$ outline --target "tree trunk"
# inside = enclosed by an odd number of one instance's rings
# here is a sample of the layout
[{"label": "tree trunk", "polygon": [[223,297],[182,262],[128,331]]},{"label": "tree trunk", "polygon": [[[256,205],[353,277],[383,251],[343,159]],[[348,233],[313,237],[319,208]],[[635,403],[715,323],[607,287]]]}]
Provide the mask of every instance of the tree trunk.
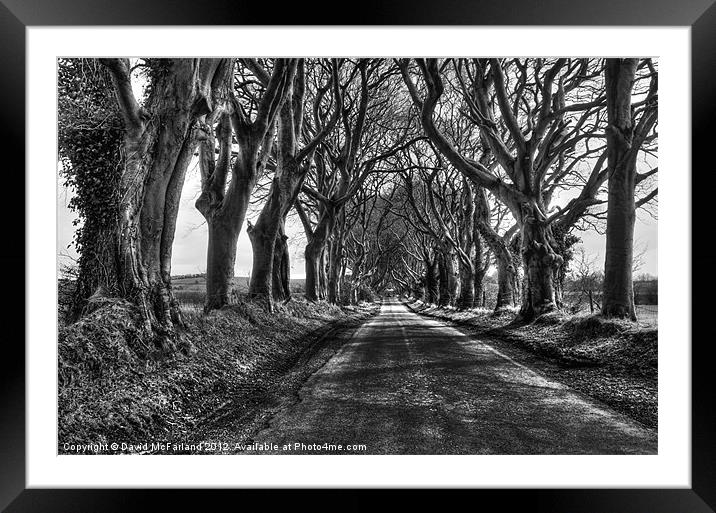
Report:
[{"label": "tree trunk", "polygon": [[514,280],[515,270],[509,252],[502,252],[496,257],[497,264],[498,289],[495,310],[495,312],[499,312],[514,304]]},{"label": "tree trunk", "polygon": [[476,228],[474,237],[475,247],[474,270],[475,268],[474,288],[473,286],[474,293],[475,307],[477,303],[481,302],[480,306],[484,307],[484,279],[487,269],[483,252],[483,245],[482,236],[478,233]]},{"label": "tree trunk", "polygon": [[270,310],[272,309],[273,275],[273,270],[276,240],[276,231],[272,230],[269,231],[266,226],[257,225],[253,226],[249,223],[247,230],[252,247],[253,261],[250,280],[249,291],[249,296],[253,299],[260,299],[265,302],[265,306]]},{"label": "tree trunk", "polygon": [[328,279],[327,275],[326,254],[326,248],[325,245],[322,249],[319,259],[319,299],[325,300],[327,296],[327,285]]},{"label": "tree trunk", "polygon": [[636,69],[637,59],[607,59],[605,75],[607,95],[608,122],[607,137],[608,166],[610,170],[608,182],[608,198],[605,270],[602,314],[609,317],[628,318],[636,321],[632,275],[633,247],[633,236],[635,217],[635,208],[636,152],[630,152],[634,129],[631,110],[631,91]]},{"label": "tree trunk", "polygon": [[438,283],[438,300],[437,302],[438,306],[448,306],[450,301],[449,294],[448,274],[445,262],[445,258],[443,254],[439,254],[437,267]]},{"label": "tree trunk", "polygon": [[262,299],[271,311],[272,299],[282,301],[290,298],[290,259],[284,227],[286,216],[294,201],[304,175],[292,167],[281,170],[280,174],[274,178],[267,202],[261,212],[255,226],[249,226],[247,230],[253,249],[253,262],[249,293],[252,298]]},{"label": "tree trunk", "polygon": [[348,285],[350,289],[349,296],[350,300],[350,304],[354,305],[358,304],[358,294],[362,281],[362,271],[364,255],[362,255],[354,262],[350,281],[349,279]]},{"label": "tree trunk", "polygon": [[[236,126],[234,133],[241,149],[231,169],[231,181],[225,196],[223,191],[229,166],[232,134],[227,115],[220,123],[217,131],[220,141],[220,159],[214,172],[210,173],[202,187],[202,192],[195,205],[205,218],[209,227],[209,243],[207,255],[207,294],[205,311],[221,308],[231,302],[230,294],[233,282],[237,243],[245,219],[251,196],[258,177],[258,171],[264,164],[259,152],[260,143],[251,131]],[[203,149],[203,153],[213,160],[213,140]],[[271,274],[269,269],[268,280],[268,289],[270,293]],[[252,270],[252,276],[258,271]]]},{"label": "tree trunk", "polygon": [[438,263],[439,287],[439,291],[438,306],[446,306],[451,305],[454,300],[455,290],[454,264],[451,253],[447,251],[442,251],[439,255]]},{"label": "tree trunk", "polygon": [[[62,166],[60,172],[68,186],[73,186],[75,194],[70,206],[82,221],[75,234],[74,242],[78,252],[76,283],[67,317],[71,321],[77,321],[84,312],[89,298],[94,295],[120,297],[117,260],[118,236],[117,230],[119,186],[123,170],[122,148],[124,139],[122,121],[114,90],[106,86],[112,80],[109,70],[102,66],[97,66],[95,59],[63,59],[58,65],[58,150]],[[85,119],[88,125],[97,126],[93,131],[87,131],[75,121],[79,118]],[[92,145],[92,153],[87,151],[88,143]],[[89,89],[95,94],[84,94]]]},{"label": "tree trunk", "polygon": [[[217,236],[210,243],[207,262],[207,275],[211,275],[212,280],[207,280],[207,296],[206,311],[223,306],[230,302],[230,293],[238,238],[245,219],[252,192],[269,156],[274,140],[276,115],[286,100],[296,71],[297,59],[275,59],[272,73],[252,69],[264,86],[263,94],[258,102],[257,113],[252,122],[234,95],[232,87],[223,96],[230,98],[230,107],[221,111],[216,133],[219,143],[218,161],[214,161],[215,151],[215,142],[213,134],[213,119],[205,129],[205,135],[200,152],[200,165],[202,176],[202,193],[195,205],[207,220],[209,226],[217,224]],[[274,221],[276,208],[271,204],[270,219],[260,219],[260,225],[255,232],[249,227],[248,231],[252,244],[256,243],[250,288],[250,295],[264,295],[270,303],[271,296],[273,252],[276,229]],[[239,149],[232,165],[232,147],[235,143]],[[227,188],[229,169],[232,179]]]},{"label": "tree trunk", "polygon": [[139,106],[131,90],[128,61],[123,59],[107,59],[102,62],[110,69],[117,96],[125,121],[125,137],[124,144],[125,168],[120,181],[120,198],[117,228],[117,276],[120,294],[139,306],[146,332],[153,336],[155,346],[166,352],[173,351],[181,339],[176,328],[182,326],[181,312],[171,290],[171,256],[180,196],[186,171],[198,142],[195,122],[210,111],[211,82],[221,59],[183,59],[163,60],[153,67],[152,90],[145,109]]},{"label": "tree trunk", "polygon": [[473,232],[472,239],[475,246],[475,256],[473,259],[473,265],[475,269],[475,282],[473,287],[475,302],[475,306],[484,306],[483,296],[485,291],[484,286],[485,275],[488,267],[484,252],[484,239],[480,231],[479,221],[477,218],[479,212],[475,209],[476,220],[473,224]]},{"label": "tree trunk", "polygon": [[460,309],[472,309],[475,305],[475,280],[476,276],[473,266],[467,266],[461,263],[460,268],[460,295],[458,305]]},{"label": "tree trunk", "polygon": [[340,285],[339,280],[339,270],[337,266],[337,260],[335,252],[335,241],[329,245],[328,252],[327,279],[326,283],[327,287],[327,301],[332,304],[337,304],[339,296],[339,289]]},{"label": "tree trunk", "polygon": [[216,220],[208,221],[208,236],[206,288],[207,292],[205,310],[219,309],[231,302],[231,289],[233,281],[236,252],[236,242],[238,238],[236,226],[223,220]]},{"label": "tree trunk", "polygon": [[437,264],[436,259],[431,260],[425,260],[425,302],[431,304],[437,304],[439,296],[438,279],[436,272],[436,268]]},{"label": "tree trunk", "polygon": [[305,269],[306,273],[305,286],[305,297],[310,301],[319,301],[320,277],[320,256],[322,252],[322,248],[318,247],[313,241],[309,241],[305,250]]},{"label": "tree trunk", "polygon": [[485,271],[480,270],[475,272],[474,289],[474,306],[478,306],[485,307],[483,298],[485,294],[484,287],[484,281]]},{"label": "tree trunk", "polygon": [[283,219],[279,227],[279,231],[276,238],[274,250],[273,269],[273,298],[277,301],[286,301],[291,298],[290,281],[290,256],[287,242],[288,238],[285,234],[285,219]]},{"label": "tree trunk", "polygon": [[[267,201],[258,218],[255,227],[248,223],[247,230],[252,247],[253,260],[249,290],[249,297],[263,301],[270,312],[273,308],[272,304],[274,275],[275,249],[278,242],[278,234],[283,218],[282,214],[284,209],[280,179],[278,175],[273,181]],[[282,255],[278,255],[279,263]]]},{"label": "tree trunk", "polygon": [[324,257],[329,235],[333,229],[336,213],[328,207],[319,220],[318,224],[312,234],[307,234],[308,242],[305,251],[306,281],[306,289],[305,296],[310,301],[316,301],[320,299],[325,299],[325,294],[327,281]]},{"label": "tree trunk", "polygon": [[463,212],[459,237],[460,242],[459,263],[460,293],[457,306],[461,309],[472,309],[475,305],[475,280],[476,276],[475,257],[470,256],[480,251],[479,231],[475,224],[476,208],[473,189],[468,179],[463,174],[461,198]]},{"label": "tree trunk", "polygon": [[551,230],[539,206],[533,203],[522,205],[522,254],[525,272],[525,290],[520,315],[525,320],[529,321],[540,315],[555,310],[557,306],[554,281],[563,260],[553,249],[554,241]]},{"label": "tree trunk", "polygon": [[329,256],[327,291],[327,298],[329,303],[334,304],[338,304],[341,292],[340,281],[341,266],[340,266],[342,250],[342,245],[337,236],[333,241],[330,247]]},{"label": "tree trunk", "polygon": [[[513,258],[513,254],[506,240],[497,233],[490,223],[490,210],[484,188],[477,188],[475,199],[475,226],[480,235],[475,240],[483,241],[488,246],[495,257],[497,267],[498,287],[495,309],[497,313],[514,304],[515,293],[516,268]],[[483,278],[487,269],[482,263],[481,267]]]}]

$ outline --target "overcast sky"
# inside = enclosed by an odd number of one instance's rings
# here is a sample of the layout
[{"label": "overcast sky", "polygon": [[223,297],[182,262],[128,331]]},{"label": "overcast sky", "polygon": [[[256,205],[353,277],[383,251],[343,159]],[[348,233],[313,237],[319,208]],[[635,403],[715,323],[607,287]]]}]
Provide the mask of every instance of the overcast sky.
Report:
[{"label": "overcast sky", "polygon": [[[182,195],[173,250],[172,267],[172,275],[204,273],[206,269],[207,227],[202,216],[193,205],[200,192],[200,179],[198,167],[193,164],[188,171]],[[635,228],[635,250],[646,247],[643,266],[638,272],[657,275],[657,221],[644,212],[639,212]],[[63,255],[77,256],[73,247],[67,247],[71,242],[75,227],[71,224],[74,216],[67,206],[70,196],[68,191],[61,185],[61,179],[58,188],[58,236],[57,247],[60,260],[67,259]],[[297,219],[287,225],[287,234],[290,240],[291,262],[291,277],[296,278],[305,278],[303,251],[305,244],[302,227]],[[252,251],[244,225],[238,244],[235,272],[235,276],[249,276],[252,263]],[[603,266],[605,237],[591,231],[577,233],[582,238],[585,251],[590,258],[594,257],[598,266]]]}]

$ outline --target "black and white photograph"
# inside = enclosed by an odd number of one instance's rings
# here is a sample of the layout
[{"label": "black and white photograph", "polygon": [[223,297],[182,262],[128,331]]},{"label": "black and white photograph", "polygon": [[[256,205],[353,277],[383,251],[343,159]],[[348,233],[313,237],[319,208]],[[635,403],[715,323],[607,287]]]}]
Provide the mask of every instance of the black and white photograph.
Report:
[{"label": "black and white photograph", "polygon": [[61,455],[516,455],[658,455],[658,304],[659,58],[650,56],[601,57],[207,57],[71,57],[57,58],[57,453]]}]

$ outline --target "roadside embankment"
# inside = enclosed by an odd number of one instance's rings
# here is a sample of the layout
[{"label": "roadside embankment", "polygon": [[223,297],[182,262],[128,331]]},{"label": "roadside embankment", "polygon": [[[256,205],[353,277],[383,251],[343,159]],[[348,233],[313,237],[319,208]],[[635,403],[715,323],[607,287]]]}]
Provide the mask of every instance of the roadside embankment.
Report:
[{"label": "roadside embankment", "polygon": [[378,310],[378,305],[366,304],[349,307],[339,307],[322,302],[310,303],[300,299],[295,299],[269,313],[252,302],[240,302],[208,315],[185,311],[186,336],[192,350],[157,359],[146,357],[136,338],[136,316],[132,306],[123,301],[110,301],[74,324],[60,326],[58,341],[58,429],[59,453],[76,453],[68,448],[71,444],[102,446],[97,450],[83,452],[106,453],[117,452],[106,448],[107,444],[127,442],[135,445],[145,441],[183,442],[198,439],[206,427],[222,417],[245,417],[250,424],[252,403],[274,400],[310,374],[310,369],[328,359],[337,350],[335,338],[326,335],[359,325]]}]

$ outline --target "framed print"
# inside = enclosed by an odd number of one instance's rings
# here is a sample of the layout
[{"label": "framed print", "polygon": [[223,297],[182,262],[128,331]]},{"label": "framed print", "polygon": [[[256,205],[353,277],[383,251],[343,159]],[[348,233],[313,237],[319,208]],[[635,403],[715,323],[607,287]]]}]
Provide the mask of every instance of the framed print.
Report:
[{"label": "framed print", "polygon": [[[24,326],[9,312],[3,386],[0,505],[8,511],[123,511],[147,508],[151,498],[168,508],[201,509],[213,498],[264,501],[258,488],[287,489],[307,501],[383,500],[376,488],[410,489],[406,501],[429,502],[425,489],[452,489],[514,509],[545,511],[716,511],[716,421],[707,323],[713,258],[709,243],[710,143],[713,137],[716,8],[707,0],[678,5],[662,2],[592,3],[360,4],[347,19],[328,19],[329,7],[151,1],[132,6],[106,2],[1,0],[3,132],[8,165],[8,213],[23,211],[24,227],[10,214],[5,228],[14,241],[3,257],[11,281],[25,271],[22,285]],[[451,498],[442,490],[432,498],[440,505]]]}]

